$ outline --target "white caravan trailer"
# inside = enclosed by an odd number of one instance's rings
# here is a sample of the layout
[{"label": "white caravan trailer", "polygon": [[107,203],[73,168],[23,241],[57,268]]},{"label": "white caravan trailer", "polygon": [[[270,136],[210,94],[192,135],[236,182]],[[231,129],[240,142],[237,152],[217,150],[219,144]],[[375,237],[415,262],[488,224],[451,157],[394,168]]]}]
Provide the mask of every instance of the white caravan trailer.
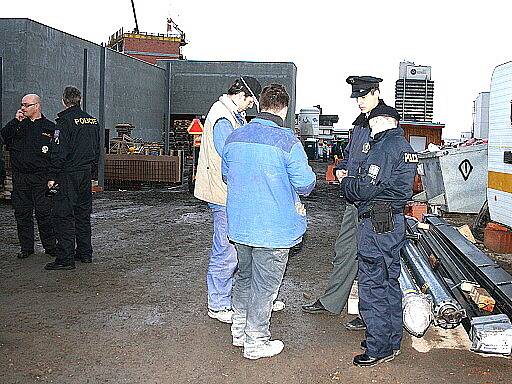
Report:
[{"label": "white caravan trailer", "polygon": [[488,171],[488,181],[487,196],[491,219],[512,228],[512,62],[507,62],[495,68],[492,75],[490,92],[489,115]]}]

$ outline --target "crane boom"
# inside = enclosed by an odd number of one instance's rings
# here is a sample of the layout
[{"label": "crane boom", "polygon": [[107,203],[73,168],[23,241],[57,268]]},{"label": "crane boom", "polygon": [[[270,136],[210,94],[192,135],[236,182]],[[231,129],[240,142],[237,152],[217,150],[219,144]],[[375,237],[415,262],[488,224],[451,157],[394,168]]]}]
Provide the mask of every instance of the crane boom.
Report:
[{"label": "crane boom", "polygon": [[135,7],[134,2],[134,0],[131,0],[132,7],[135,23],[135,27],[134,31],[135,33],[139,33],[139,29],[137,19]]}]

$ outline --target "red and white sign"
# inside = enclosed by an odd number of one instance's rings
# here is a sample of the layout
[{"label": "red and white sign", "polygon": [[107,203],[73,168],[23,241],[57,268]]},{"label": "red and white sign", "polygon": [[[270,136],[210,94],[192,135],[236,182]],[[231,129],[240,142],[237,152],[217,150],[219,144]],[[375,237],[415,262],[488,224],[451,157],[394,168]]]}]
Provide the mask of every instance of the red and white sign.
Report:
[{"label": "red and white sign", "polygon": [[189,134],[198,135],[204,134],[203,133],[203,127],[199,119],[195,118],[196,119],[193,119],[190,125],[187,130]]}]

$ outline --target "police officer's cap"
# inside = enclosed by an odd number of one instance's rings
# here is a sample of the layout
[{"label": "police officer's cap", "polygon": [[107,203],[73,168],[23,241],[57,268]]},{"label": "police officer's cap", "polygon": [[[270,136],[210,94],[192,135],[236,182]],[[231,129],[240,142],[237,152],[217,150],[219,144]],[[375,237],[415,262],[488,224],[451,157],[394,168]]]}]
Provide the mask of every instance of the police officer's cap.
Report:
[{"label": "police officer's cap", "polygon": [[349,76],[346,80],[348,84],[352,86],[351,98],[355,98],[359,97],[364,96],[369,93],[373,89],[378,89],[379,84],[383,79],[371,76]]},{"label": "police officer's cap", "polygon": [[368,117],[368,121],[369,120],[378,116],[382,116],[391,117],[398,121],[400,120],[400,116],[396,109],[392,107],[385,104],[378,104],[370,113]]}]

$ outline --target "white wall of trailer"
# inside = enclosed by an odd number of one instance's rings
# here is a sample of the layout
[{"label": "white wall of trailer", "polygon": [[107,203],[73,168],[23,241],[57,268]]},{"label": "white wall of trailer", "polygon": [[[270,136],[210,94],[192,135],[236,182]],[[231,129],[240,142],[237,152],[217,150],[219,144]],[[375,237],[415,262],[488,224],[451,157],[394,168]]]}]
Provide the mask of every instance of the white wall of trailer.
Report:
[{"label": "white wall of trailer", "polygon": [[512,61],[503,64],[496,67],[492,75],[490,92],[489,109],[489,128],[488,161],[489,182],[498,175],[501,180],[506,180],[505,184],[501,185],[500,189],[496,188],[490,188],[495,185],[488,185],[487,194],[491,219],[492,220],[508,226],[512,226],[512,185],[512,164],[506,164],[504,160],[504,155],[505,151],[512,151],[512,126],[511,122],[512,116]]}]

